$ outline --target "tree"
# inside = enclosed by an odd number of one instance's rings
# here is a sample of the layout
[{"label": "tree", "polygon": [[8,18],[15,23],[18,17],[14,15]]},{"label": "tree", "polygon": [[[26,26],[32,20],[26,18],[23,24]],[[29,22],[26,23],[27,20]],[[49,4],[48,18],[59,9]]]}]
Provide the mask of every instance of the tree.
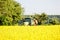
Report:
[{"label": "tree", "polygon": [[39,14],[35,14],[35,16],[34,16],[38,21],[38,23],[39,25],[44,24],[47,22],[48,18],[47,14],[43,13],[41,15]]},{"label": "tree", "polygon": [[52,19],[51,17],[50,24],[56,25],[59,25],[60,24],[59,19],[60,18],[54,17]]},{"label": "tree", "polygon": [[41,24],[49,24],[47,23],[46,23],[48,19],[48,15],[44,13],[42,13],[40,17],[40,20]]},{"label": "tree", "polygon": [[20,6],[22,5],[13,0],[0,0],[0,25],[13,25],[17,24],[21,17],[21,15],[23,8]]}]

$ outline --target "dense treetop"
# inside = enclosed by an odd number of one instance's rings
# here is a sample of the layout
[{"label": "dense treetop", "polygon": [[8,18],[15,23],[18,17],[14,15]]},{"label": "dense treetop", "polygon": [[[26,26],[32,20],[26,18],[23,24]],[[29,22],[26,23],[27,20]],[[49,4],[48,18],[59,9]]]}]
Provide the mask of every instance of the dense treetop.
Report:
[{"label": "dense treetop", "polygon": [[21,17],[22,9],[21,4],[20,4],[13,0],[0,0],[0,25],[12,25],[17,24]]}]

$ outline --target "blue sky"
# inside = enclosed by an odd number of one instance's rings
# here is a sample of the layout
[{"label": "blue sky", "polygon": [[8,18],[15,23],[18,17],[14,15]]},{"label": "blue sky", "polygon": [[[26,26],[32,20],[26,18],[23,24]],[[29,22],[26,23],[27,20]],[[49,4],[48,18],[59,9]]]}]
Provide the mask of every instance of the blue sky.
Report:
[{"label": "blue sky", "polygon": [[44,12],[49,15],[60,15],[60,0],[15,0],[21,4],[23,5],[21,6],[23,6],[25,10],[24,14],[27,15],[31,15],[35,13],[41,14],[40,13]]}]

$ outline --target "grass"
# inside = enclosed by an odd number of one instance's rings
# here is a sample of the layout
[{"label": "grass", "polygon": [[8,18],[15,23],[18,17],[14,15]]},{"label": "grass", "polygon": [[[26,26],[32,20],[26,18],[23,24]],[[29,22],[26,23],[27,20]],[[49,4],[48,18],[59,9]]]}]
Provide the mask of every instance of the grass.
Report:
[{"label": "grass", "polygon": [[49,26],[44,26],[40,25],[42,26],[0,26],[0,40],[60,40],[60,25],[56,25],[52,26],[53,25]]}]

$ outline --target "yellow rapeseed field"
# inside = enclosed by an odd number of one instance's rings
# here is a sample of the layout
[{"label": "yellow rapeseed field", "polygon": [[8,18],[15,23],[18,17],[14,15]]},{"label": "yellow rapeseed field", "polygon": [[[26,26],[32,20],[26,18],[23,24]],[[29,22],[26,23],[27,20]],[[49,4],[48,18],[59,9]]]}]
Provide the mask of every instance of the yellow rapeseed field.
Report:
[{"label": "yellow rapeseed field", "polygon": [[54,26],[0,26],[0,40],[60,40],[60,25],[56,25]]}]

